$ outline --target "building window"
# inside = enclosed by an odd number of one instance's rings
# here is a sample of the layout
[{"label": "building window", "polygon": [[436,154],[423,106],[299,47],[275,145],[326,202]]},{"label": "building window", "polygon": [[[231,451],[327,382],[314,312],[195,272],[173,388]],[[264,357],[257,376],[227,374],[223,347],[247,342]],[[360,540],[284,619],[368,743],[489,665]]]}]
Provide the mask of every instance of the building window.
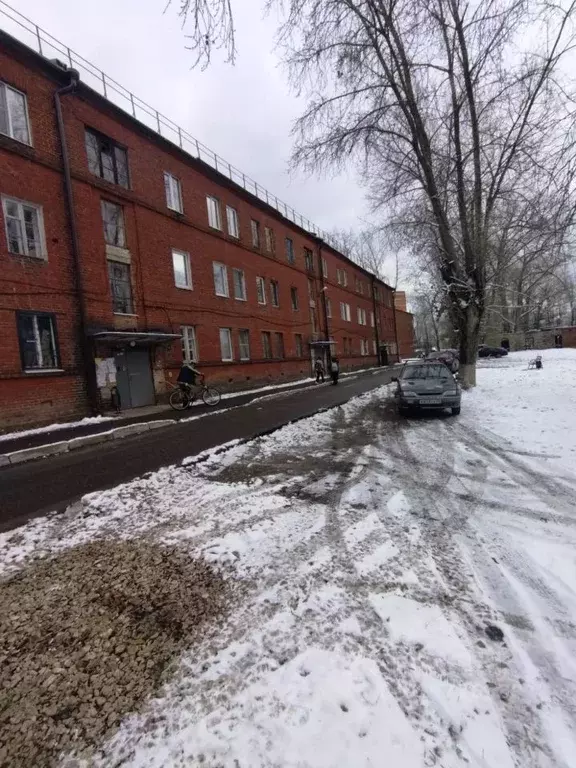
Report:
[{"label": "building window", "polygon": [[270,332],[262,332],[261,337],[262,335],[262,343],[263,355],[264,359],[271,359],[272,355],[271,346],[271,336]]},{"label": "building window", "polygon": [[357,309],[357,316],[358,324],[362,325],[366,325],[366,310],[359,307]]},{"label": "building window", "polygon": [[274,332],[275,344],[275,358],[280,359],[284,359],[285,355],[284,341],[284,337],[283,333],[279,332]]},{"label": "building window", "polygon": [[275,236],[274,232],[271,227],[265,226],[265,243],[266,251],[274,255],[276,249],[275,246]]},{"label": "building window", "polygon": [[240,269],[232,269],[233,278],[234,294],[234,298],[238,300],[246,301],[247,296],[246,293],[246,287],[245,280],[244,271]]},{"label": "building window", "polygon": [[2,200],[8,249],[10,253],[37,258],[46,259],[47,255],[42,208],[34,204],[9,198],[3,197]]},{"label": "building window", "polygon": [[181,326],[182,340],[182,352],[183,360],[187,362],[198,362],[199,359],[196,332],[195,326]]},{"label": "building window", "polygon": [[308,278],[308,294],[311,306],[315,306],[314,293],[314,282],[312,279]]},{"label": "building window", "polygon": [[270,285],[271,303],[273,307],[279,307],[279,284],[276,280],[271,280]]},{"label": "building window", "polygon": [[164,179],[166,198],[166,203],[168,208],[179,213],[183,213],[183,206],[181,188],[181,183],[179,179],[168,172],[164,172]]},{"label": "building window", "polygon": [[229,362],[233,360],[233,355],[232,340],[231,329],[227,328],[220,328],[219,331],[220,342],[221,352],[221,360],[224,362]]},{"label": "building window", "polygon": [[291,300],[291,304],[292,308],[294,311],[298,311],[299,307],[298,294],[298,290],[295,286],[290,288]]},{"label": "building window", "polygon": [[27,107],[27,100],[24,94],[0,81],[0,133],[4,134],[16,140],[31,145]]},{"label": "building window", "polygon": [[350,322],[351,320],[351,316],[350,305],[344,302],[340,302],[340,313],[341,319]]},{"label": "building window", "polygon": [[370,323],[371,327],[374,327],[375,325],[375,316],[373,311],[371,311],[370,314]]},{"label": "building window", "polygon": [[361,353],[364,357],[365,356],[369,354],[369,347],[368,340],[364,339],[361,339]]},{"label": "building window", "polygon": [[55,320],[55,315],[46,313],[17,312],[17,324],[22,366],[24,371],[41,370],[53,370],[59,368],[59,358]]},{"label": "building window", "polygon": [[308,249],[309,248],[304,248],[304,253],[305,267],[307,271],[314,272],[314,263],[313,254],[312,250]]},{"label": "building window", "polygon": [[332,309],[331,300],[326,298],[325,300],[326,302],[326,314],[328,318],[332,318]]},{"label": "building window", "polygon": [[215,197],[211,196],[207,196],[206,200],[207,202],[208,221],[210,227],[218,230],[222,230],[221,214],[220,207],[220,201]]},{"label": "building window", "polygon": [[360,280],[356,278],[355,283],[356,287],[356,291],[361,294],[363,294],[363,284]]},{"label": "building window", "polygon": [[295,348],[296,356],[299,357],[303,357],[303,338],[301,334],[295,334]]},{"label": "building window", "polygon": [[104,135],[90,129],[85,130],[85,143],[88,161],[88,167],[91,173],[109,182],[127,188],[129,187],[128,159],[126,149]]},{"label": "building window", "polygon": [[229,235],[237,239],[240,237],[239,227],[239,223],[238,214],[236,209],[230,206],[226,206],[227,227]]},{"label": "building window", "polygon": [[125,248],[126,244],[124,221],[122,206],[102,199],[101,204],[102,216],[103,220],[105,241],[108,245]]},{"label": "building window", "polygon": [[295,263],[294,246],[292,238],[286,237],[285,242],[286,258],[289,263],[293,264]]},{"label": "building window", "polygon": [[317,321],[316,312],[314,308],[310,306],[310,319],[312,331],[313,334],[316,334],[318,332]]},{"label": "building window", "polygon": [[130,271],[130,265],[109,260],[108,265],[109,278],[112,296],[113,312],[116,314],[134,314],[132,295],[132,291]]},{"label": "building window", "polygon": [[328,276],[328,271],[327,262],[325,258],[326,257],[321,257],[322,276],[323,275],[326,279]]},{"label": "building window", "polygon": [[227,267],[221,263],[213,262],[213,269],[215,290],[216,296],[229,297],[229,289],[227,271]]},{"label": "building window", "polygon": [[256,277],[257,297],[258,304],[265,305],[266,303],[266,296],[265,279],[262,277]]},{"label": "building window", "polygon": [[373,339],[372,342],[373,355],[377,355],[377,344],[375,339]]},{"label": "building window", "polygon": [[346,287],[348,283],[347,274],[345,270],[343,269],[337,269],[337,283],[345,287]]},{"label": "building window", "polygon": [[260,247],[260,224],[258,220],[251,219],[251,231],[252,243],[253,247],[259,249]]},{"label": "building window", "polygon": [[245,329],[239,329],[239,360],[244,361],[250,360],[250,337],[249,330]]},{"label": "building window", "polygon": [[176,287],[188,289],[193,289],[189,253],[181,251],[176,249],[172,249],[172,256],[174,276]]}]

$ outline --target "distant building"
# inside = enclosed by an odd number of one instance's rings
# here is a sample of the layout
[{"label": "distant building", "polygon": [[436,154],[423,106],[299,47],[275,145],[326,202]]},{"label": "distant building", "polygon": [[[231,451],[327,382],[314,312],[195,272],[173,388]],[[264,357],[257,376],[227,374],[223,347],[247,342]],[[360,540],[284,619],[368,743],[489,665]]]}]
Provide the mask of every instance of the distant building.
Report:
[{"label": "distant building", "polygon": [[344,369],[366,367],[413,354],[413,319],[394,290],[309,231],[298,216],[259,189],[249,192],[230,168],[215,168],[161,135],[161,121],[155,131],[82,82],[63,63],[48,60],[5,33],[0,33],[0,250],[0,331],[0,428],[72,418],[107,408],[112,392],[119,394],[123,409],[152,404],[166,397],[184,357],[196,360],[209,380],[226,390],[307,376],[316,357],[337,354]]}]

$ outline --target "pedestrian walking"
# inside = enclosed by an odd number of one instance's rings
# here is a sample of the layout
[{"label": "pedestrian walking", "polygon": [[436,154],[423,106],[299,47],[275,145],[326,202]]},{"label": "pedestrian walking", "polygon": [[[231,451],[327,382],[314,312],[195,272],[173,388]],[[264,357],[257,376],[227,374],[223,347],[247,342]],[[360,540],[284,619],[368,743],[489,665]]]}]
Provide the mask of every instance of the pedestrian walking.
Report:
[{"label": "pedestrian walking", "polygon": [[325,372],[323,363],[321,359],[317,358],[315,362],[316,383],[324,383],[325,379]]},{"label": "pedestrian walking", "polygon": [[332,358],[330,369],[331,376],[333,385],[336,385],[338,382],[340,369],[339,362],[337,358]]}]

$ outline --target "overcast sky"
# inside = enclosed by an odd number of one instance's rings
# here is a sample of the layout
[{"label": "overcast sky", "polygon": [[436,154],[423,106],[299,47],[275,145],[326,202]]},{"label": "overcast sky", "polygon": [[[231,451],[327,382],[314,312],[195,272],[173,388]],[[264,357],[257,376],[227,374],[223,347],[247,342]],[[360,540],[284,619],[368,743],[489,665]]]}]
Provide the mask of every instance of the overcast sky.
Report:
[{"label": "overcast sky", "polygon": [[[192,55],[186,48],[185,32],[177,15],[178,0],[164,13],[165,0],[100,0],[89,4],[75,0],[7,0],[20,12],[187,130],[209,147],[323,229],[360,228],[369,216],[362,192],[351,171],[336,178],[313,178],[287,172],[292,143],[289,130],[304,106],[290,91],[274,50],[275,19],[262,16],[263,0],[241,0],[235,3],[238,58],[235,66],[225,65],[219,55],[205,72],[191,69]],[[11,32],[11,27],[0,13],[0,26]]]}]

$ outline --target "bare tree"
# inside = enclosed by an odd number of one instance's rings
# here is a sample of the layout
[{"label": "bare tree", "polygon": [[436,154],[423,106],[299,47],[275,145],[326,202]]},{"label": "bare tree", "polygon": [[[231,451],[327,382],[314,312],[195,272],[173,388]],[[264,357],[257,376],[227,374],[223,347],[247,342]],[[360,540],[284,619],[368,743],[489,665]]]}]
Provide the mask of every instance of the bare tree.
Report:
[{"label": "bare tree", "polygon": [[[372,194],[385,214],[399,222],[401,212],[420,210],[419,226],[428,231],[428,256],[444,285],[451,322],[458,332],[463,383],[473,386],[480,328],[485,311],[490,250],[497,218],[512,197],[525,195],[531,188],[565,187],[574,167],[574,88],[561,68],[566,54],[573,49],[576,0],[405,0],[284,0],[286,17],[279,36],[294,87],[310,96],[308,106],[297,124],[294,162],[312,171],[349,162],[351,157],[360,164]],[[406,228],[414,226],[408,217]]]},{"label": "bare tree", "polygon": [[383,229],[371,228],[357,231],[351,229],[347,230],[334,230],[330,233],[341,252],[361,267],[369,271],[395,289],[397,288],[399,272],[399,258],[397,252],[390,256],[390,244]]},{"label": "bare tree", "polygon": [[194,66],[200,65],[203,69],[210,64],[212,51],[225,49],[227,62],[234,63],[236,56],[236,47],[231,0],[168,0],[164,10],[168,10],[173,4],[177,7],[177,12],[187,33],[188,46],[195,56]]}]

